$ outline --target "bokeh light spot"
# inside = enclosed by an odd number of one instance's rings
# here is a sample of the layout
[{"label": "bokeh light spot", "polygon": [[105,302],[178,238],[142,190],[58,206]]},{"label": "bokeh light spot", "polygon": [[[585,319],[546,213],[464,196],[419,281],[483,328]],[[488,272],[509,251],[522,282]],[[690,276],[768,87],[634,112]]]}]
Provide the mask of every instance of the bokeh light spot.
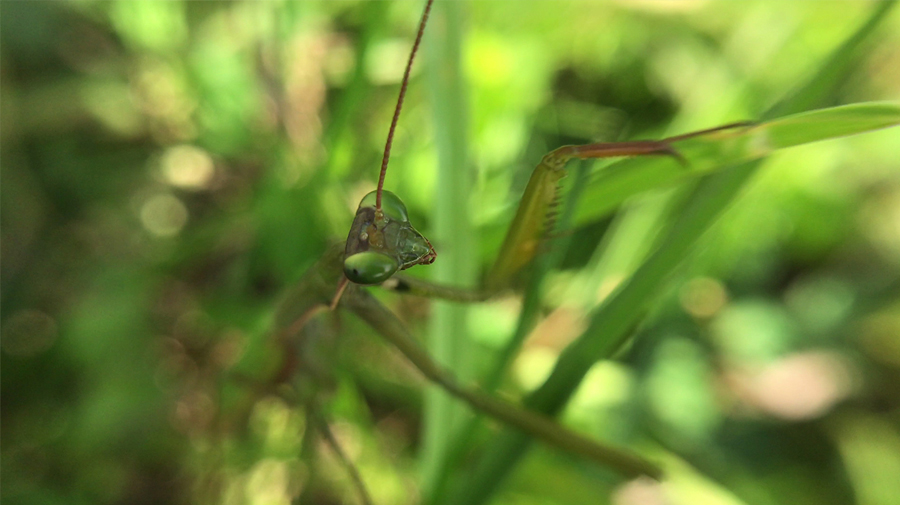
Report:
[{"label": "bokeh light spot", "polygon": [[288,494],[289,474],[286,462],[270,458],[258,462],[251,471],[245,489],[245,493],[248,503],[254,504],[277,505],[283,504],[288,505],[291,498]]},{"label": "bokeh light spot", "polygon": [[717,279],[702,277],[691,280],[682,291],[680,297],[680,301],[682,306],[688,313],[697,318],[704,319],[711,317],[717,313],[727,303],[728,299],[727,293],[724,286]]},{"label": "bokeh light spot", "polygon": [[788,307],[798,320],[802,322],[806,328],[818,333],[829,331],[839,326],[850,313],[856,297],[851,287],[844,281],[833,276],[816,276],[801,279],[791,285],[784,296]]},{"label": "bokeh light spot", "polygon": [[640,478],[629,481],[615,489],[611,497],[611,501],[613,505],[666,505],[670,503],[666,496],[661,483],[646,477],[640,477]]},{"label": "bokeh light spot", "polygon": [[517,383],[524,389],[529,391],[534,389],[540,385],[550,374],[557,359],[557,353],[550,349],[542,346],[535,346],[524,349],[520,355],[515,361],[513,369]]},{"label": "bokeh light spot", "polygon": [[214,162],[207,152],[194,146],[186,145],[171,147],[164,154],[161,161],[161,167],[166,180],[174,186],[184,189],[197,190],[207,188],[214,175]]},{"label": "bokeh light spot", "polygon": [[498,37],[478,33],[473,39],[473,44],[469,64],[473,78],[478,80],[482,85],[495,86],[503,86],[514,76],[513,63],[514,57],[509,50],[508,43]]},{"label": "bokeh light spot", "polygon": [[647,396],[653,413],[688,442],[692,441],[696,442],[705,439],[720,422],[720,415],[711,386],[712,372],[699,345],[685,338],[675,337],[665,339],[655,353],[653,369],[646,382]]},{"label": "bokeh light spot", "polygon": [[605,360],[597,363],[591,367],[572,399],[570,403],[586,407],[597,406],[611,406],[626,402],[630,396],[634,383],[633,377],[628,367],[613,361]]},{"label": "bokeh light spot", "polygon": [[713,318],[710,328],[715,342],[728,359],[737,362],[752,363],[767,362],[783,354],[796,339],[792,320],[788,316],[783,306],[771,301],[759,299],[732,303]]},{"label": "bokeh light spot", "polygon": [[786,420],[804,420],[817,418],[825,413],[838,402],[844,399],[852,391],[853,377],[850,366],[843,357],[835,353],[817,351],[802,353],[786,357],[770,364],[754,377],[751,383],[751,390],[756,400],[757,406],[772,415]]},{"label": "bokeh light spot", "polygon": [[[366,75],[372,83],[378,85],[394,84],[401,81],[405,68],[405,63],[411,47],[410,42],[403,40],[388,40],[374,45],[371,49],[365,62]],[[416,70],[416,66],[413,66],[413,74]]]},{"label": "bokeh light spot", "polygon": [[166,192],[149,197],[140,208],[140,219],[146,230],[159,237],[169,237],[178,234],[187,222],[188,212],[184,204],[176,197]]}]

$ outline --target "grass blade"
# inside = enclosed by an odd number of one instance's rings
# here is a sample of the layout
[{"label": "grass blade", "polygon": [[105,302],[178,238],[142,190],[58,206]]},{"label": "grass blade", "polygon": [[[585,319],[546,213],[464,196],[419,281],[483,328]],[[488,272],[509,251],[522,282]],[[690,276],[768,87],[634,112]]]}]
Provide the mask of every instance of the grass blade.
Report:
[{"label": "grass blade", "polygon": [[[438,2],[434,7],[426,42],[423,48],[428,54],[427,60],[435,66],[427,72],[435,125],[435,142],[438,153],[438,178],[435,199],[434,238],[442,242],[442,259],[433,265],[433,281],[460,286],[474,286],[478,265],[469,253],[473,246],[473,234],[468,217],[466,203],[472,181],[468,166],[465,100],[461,66],[461,12],[463,5],[452,2]],[[426,486],[437,479],[442,467],[441,463],[450,449],[448,434],[460,425],[465,408],[437,386],[429,386],[426,394],[421,458],[423,480]],[[467,308],[461,304],[435,300],[430,331],[429,349],[435,360],[452,370],[463,381],[471,378],[467,363],[466,340],[458,336],[467,334]]]}]

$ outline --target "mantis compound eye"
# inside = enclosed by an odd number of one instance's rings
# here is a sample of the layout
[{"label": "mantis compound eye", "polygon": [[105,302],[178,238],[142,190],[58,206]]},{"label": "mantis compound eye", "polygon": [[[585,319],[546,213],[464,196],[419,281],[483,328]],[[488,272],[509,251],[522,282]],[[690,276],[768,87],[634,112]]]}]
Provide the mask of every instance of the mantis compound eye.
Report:
[{"label": "mantis compound eye", "polygon": [[348,279],[354,283],[366,285],[382,283],[392,276],[399,268],[399,263],[388,255],[372,251],[366,251],[357,253],[347,256],[344,262],[344,272]]}]

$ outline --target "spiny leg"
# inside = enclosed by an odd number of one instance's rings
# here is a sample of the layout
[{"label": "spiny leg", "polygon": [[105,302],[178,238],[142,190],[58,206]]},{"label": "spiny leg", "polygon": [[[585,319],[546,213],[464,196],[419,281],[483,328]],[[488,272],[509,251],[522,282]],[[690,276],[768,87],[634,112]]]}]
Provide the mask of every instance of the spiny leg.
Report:
[{"label": "spiny leg", "polygon": [[566,174],[566,164],[572,159],[589,159],[655,155],[671,156],[682,162],[681,158],[668,141],[637,141],[563,146],[545,155],[532,173],[514,218],[501,248],[497,259],[486,280],[487,291],[500,291],[510,284],[512,277],[536,255],[539,245],[552,221],[548,222],[547,216],[551,216],[557,203],[559,182]]}]

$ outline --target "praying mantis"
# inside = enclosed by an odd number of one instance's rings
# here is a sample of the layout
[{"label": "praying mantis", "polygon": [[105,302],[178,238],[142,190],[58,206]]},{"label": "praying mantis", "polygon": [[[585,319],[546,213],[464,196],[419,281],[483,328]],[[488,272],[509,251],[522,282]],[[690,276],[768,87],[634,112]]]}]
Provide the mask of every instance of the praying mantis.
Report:
[{"label": "praying mantis", "polygon": [[[398,122],[414,58],[424,32],[432,0],[428,1],[408,60],[386,145],[378,186],[361,200],[345,244],[331,247],[283,299],[273,318],[269,341],[280,358],[273,365],[267,387],[308,410],[308,432],[318,432],[328,447],[344,461],[362,503],[371,503],[363,478],[352,464],[329,427],[329,420],[320,413],[328,385],[327,359],[336,352],[336,331],[333,324],[338,311],[349,311],[391,342],[425,377],[471,407],[515,428],[518,434],[590,460],[625,477],[661,478],[664,472],[657,461],[630,450],[602,443],[553,421],[550,415],[516,405],[458,380],[452,372],[434,361],[403,324],[369,292],[368,285],[380,285],[395,292],[447,299],[458,302],[482,301],[508,291],[521,271],[538,259],[556,227],[554,216],[560,204],[559,185],[569,160],[620,157],[648,158],[649,174],[664,173],[671,178],[694,177],[715,172],[718,167],[753,163],[781,147],[893,125],[897,122],[897,106],[889,105],[825,111],[811,115],[789,115],[756,123],[736,123],[658,140],[564,146],[544,156],[532,174],[497,259],[480,289],[468,290],[428,282],[401,274],[402,270],[441,261],[440,252],[411,224],[409,213],[399,197],[384,189],[393,135]],[[869,116],[867,122],[849,121],[826,132],[796,137],[796,125],[812,126],[828,119],[837,122],[843,116]],[[603,183],[624,185],[635,173],[628,164],[610,170]],[[634,325],[625,324],[613,346],[619,349]],[[572,211],[576,223],[581,219],[577,209]]]}]

